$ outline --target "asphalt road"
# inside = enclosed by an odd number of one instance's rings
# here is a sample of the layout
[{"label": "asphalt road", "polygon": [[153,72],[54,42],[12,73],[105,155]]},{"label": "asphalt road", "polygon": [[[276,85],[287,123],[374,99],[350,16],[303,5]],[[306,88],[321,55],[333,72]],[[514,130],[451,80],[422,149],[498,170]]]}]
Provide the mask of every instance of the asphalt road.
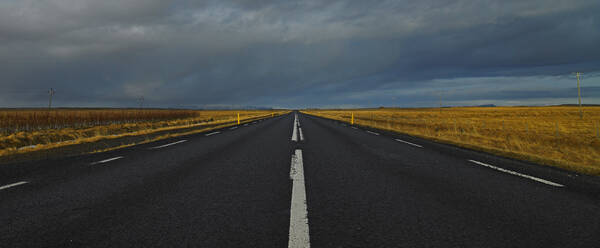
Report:
[{"label": "asphalt road", "polygon": [[597,178],[485,154],[416,138],[357,127],[308,115],[294,113],[242,126],[151,143],[109,152],[37,162],[0,165],[0,247],[301,247],[309,245],[313,247],[600,247],[600,182]]}]

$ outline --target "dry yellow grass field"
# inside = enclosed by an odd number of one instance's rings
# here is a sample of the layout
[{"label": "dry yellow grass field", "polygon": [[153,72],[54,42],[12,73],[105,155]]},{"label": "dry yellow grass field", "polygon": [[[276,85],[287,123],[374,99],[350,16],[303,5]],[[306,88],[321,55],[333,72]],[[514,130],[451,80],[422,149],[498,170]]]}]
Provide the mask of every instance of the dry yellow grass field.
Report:
[{"label": "dry yellow grass field", "polygon": [[306,110],[305,113],[350,123],[353,113],[355,124],[402,133],[452,144],[476,150],[480,150],[500,155],[595,175],[600,175],[600,107],[594,107],[588,106],[583,108],[583,118],[580,118],[578,108],[567,106],[554,106],[550,107],[468,107],[452,108],[437,108],[403,109],[390,108],[380,109],[330,110]]},{"label": "dry yellow grass field", "polygon": [[90,142],[108,138],[117,138],[130,135],[141,135],[160,131],[173,130],[192,127],[202,128],[202,126],[219,127],[236,121],[238,113],[242,122],[255,118],[268,117],[285,113],[288,111],[274,110],[172,110],[148,109],[141,110],[129,109],[55,109],[51,110],[29,109],[23,110],[16,109],[12,110],[0,110],[0,156],[21,152],[43,149],[53,148],[58,146]]}]

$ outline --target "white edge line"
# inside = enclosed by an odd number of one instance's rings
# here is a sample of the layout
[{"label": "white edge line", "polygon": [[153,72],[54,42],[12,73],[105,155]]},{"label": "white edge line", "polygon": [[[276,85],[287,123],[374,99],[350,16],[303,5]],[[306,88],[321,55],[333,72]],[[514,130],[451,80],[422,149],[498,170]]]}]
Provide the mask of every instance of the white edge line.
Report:
[{"label": "white edge line", "polygon": [[150,148],[151,149],[157,149],[166,147],[181,143],[188,141],[186,140],[181,140],[179,141],[163,145]]},{"label": "white edge line", "polygon": [[374,135],[378,135],[377,136],[381,134],[374,132],[368,130],[365,132],[370,133]]},{"label": "white edge line", "polygon": [[490,168],[503,172],[513,175],[519,176],[525,178],[542,183],[553,186],[558,187],[564,187],[564,185],[556,183],[543,179],[523,174],[513,171],[494,166],[481,162],[473,160],[467,160],[469,161],[476,164]]},{"label": "white edge line", "polygon": [[209,136],[221,133],[218,131],[216,132],[214,132],[206,134],[205,136]]},{"label": "white edge line", "polygon": [[123,156],[117,156],[119,157],[115,157],[99,161],[91,163],[91,165],[99,164],[104,163],[105,163],[116,160],[123,158]]},{"label": "white edge line", "polygon": [[301,128],[299,127],[298,129],[301,142],[302,140],[303,142],[304,138],[303,133]]},{"label": "white edge line", "polygon": [[350,128],[357,129],[359,128],[353,126]]},{"label": "white edge line", "polygon": [[22,181],[20,182],[19,182],[7,185],[1,186],[0,185],[0,190],[2,190],[17,186],[29,183],[26,181]]},{"label": "white edge line", "polygon": [[236,125],[235,127],[231,127],[230,130],[234,130],[234,129],[238,128]]},{"label": "white edge line", "polygon": [[394,139],[397,141],[401,142],[414,146],[418,147],[423,148],[423,146],[416,144],[406,141],[398,139]]},{"label": "white edge line", "polygon": [[292,156],[291,164],[290,175],[293,184],[292,189],[290,212],[290,219],[288,248],[297,247],[310,247],[309,228],[308,221],[305,183],[303,169],[302,151],[298,148]]}]

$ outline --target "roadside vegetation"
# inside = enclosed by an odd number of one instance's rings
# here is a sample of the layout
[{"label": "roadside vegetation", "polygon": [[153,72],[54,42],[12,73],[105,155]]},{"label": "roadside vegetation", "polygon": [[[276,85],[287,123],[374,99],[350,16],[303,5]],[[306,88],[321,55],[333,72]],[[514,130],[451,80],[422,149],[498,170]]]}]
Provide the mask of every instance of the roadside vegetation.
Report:
[{"label": "roadside vegetation", "polygon": [[74,109],[5,109],[0,111],[0,156],[43,149],[55,148],[59,146],[93,142],[100,140],[118,138],[126,136],[146,135],[155,132],[196,127],[203,131],[230,125],[237,124],[238,112],[241,122],[283,114],[287,111],[275,110],[177,110],[155,109]]},{"label": "roadside vegetation", "polygon": [[307,110],[302,112],[309,114],[351,123],[354,114],[354,124],[407,134],[504,156],[562,168],[600,176],[600,107],[584,106],[582,119],[578,107],[562,106],[551,107],[474,107],[401,109],[397,108],[326,110]]}]

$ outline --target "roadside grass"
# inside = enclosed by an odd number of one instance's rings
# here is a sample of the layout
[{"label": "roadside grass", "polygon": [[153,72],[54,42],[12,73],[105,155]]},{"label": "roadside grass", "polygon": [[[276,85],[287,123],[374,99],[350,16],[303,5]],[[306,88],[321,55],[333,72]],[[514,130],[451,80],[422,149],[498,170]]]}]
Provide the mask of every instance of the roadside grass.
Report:
[{"label": "roadside grass", "polygon": [[[0,134],[0,156],[54,148],[69,145],[94,142],[105,139],[113,139],[128,136],[134,136],[145,135],[157,132],[196,127],[199,129],[176,135],[192,134],[230,125],[237,122],[237,114],[239,113],[241,122],[257,118],[264,118],[285,113],[288,111],[275,110],[271,111],[262,110],[190,111],[180,112],[176,110],[143,110],[145,118],[139,118],[143,115],[131,110],[111,109],[96,109],[92,110],[76,109],[52,110],[60,114],[55,114],[55,118],[65,118],[52,121],[44,120],[40,122],[35,122],[36,118],[29,118],[29,123],[21,121],[35,115],[39,116],[41,110],[24,110],[20,112],[16,110],[0,111],[0,123],[14,123],[9,127],[24,131],[9,132],[5,131]],[[85,115],[85,111],[98,111],[102,115],[95,115],[107,118],[86,119],[80,117]],[[13,125],[18,121],[2,119],[14,117],[18,118],[24,116],[20,120],[18,125]],[[176,134],[172,134],[154,138],[148,142],[170,137]],[[8,130],[8,126],[0,126],[1,130]],[[176,114],[169,114],[168,111],[175,111]],[[86,115],[94,116],[94,113]]]},{"label": "roadside grass", "polygon": [[583,108],[583,118],[579,118],[579,108],[567,106],[553,106],[551,107],[468,107],[446,108],[423,108],[402,109],[398,108],[326,110],[305,110],[304,113],[342,121],[349,123],[354,114],[354,124],[402,133],[499,155],[594,175],[600,175],[600,107],[587,106]]}]

